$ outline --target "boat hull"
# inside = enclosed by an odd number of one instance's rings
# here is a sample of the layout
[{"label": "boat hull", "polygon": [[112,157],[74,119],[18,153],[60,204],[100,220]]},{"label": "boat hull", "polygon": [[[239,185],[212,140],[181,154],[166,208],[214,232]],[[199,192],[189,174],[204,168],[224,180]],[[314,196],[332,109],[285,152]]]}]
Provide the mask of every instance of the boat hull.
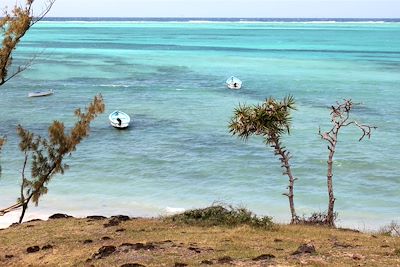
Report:
[{"label": "boat hull", "polygon": [[226,86],[230,89],[237,90],[241,88],[242,86],[242,81],[239,79],[233,76],[232,76],[226,80]]},{"label": "boat hull", "polygon": [[119,129],[124,129],[129,127],[130,121],[130,116],[125,113],[121,111],[113,111],[109,116],[109,120],[112,127]]},{"label": "boat hull", "polygon": [[40,97],[52,95],[55,92],[52,90],[48,90],[46,91],[40,91],[32,92],[28,93],[28,97]]}]

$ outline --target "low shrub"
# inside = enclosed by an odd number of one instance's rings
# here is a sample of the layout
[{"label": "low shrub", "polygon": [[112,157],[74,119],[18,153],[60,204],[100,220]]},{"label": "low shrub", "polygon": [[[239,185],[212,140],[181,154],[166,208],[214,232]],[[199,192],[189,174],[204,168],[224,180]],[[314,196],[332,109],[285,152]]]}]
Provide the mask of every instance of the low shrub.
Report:
[{"label": "low shrub", "polygon": [[226,226],[233,227],[241,225],[248,225],[254,227],[267,229],[271,229],[274,225],[272,221],[272,218],[267,216],[263,217],[258,217],[250,211],[245,208],[235,208],[231,206],[213,205],[212,206],[200,209],[194,209],[186,211],[182,213],[170,216],[164,219],[175,223],[179,223],[198,226]]},{"label": "low shrub", "polygon": [[[328,226],[329,224],[327,220],[327,213],[325,212],[315,212],[310,215],[312,216],[306,217],[304,214],[303,217],[298,217],[297,224],[308,225],[313,225]],[[333,222],[335,222],[337,218],[338,215],[335,211],[334,215]]]}]

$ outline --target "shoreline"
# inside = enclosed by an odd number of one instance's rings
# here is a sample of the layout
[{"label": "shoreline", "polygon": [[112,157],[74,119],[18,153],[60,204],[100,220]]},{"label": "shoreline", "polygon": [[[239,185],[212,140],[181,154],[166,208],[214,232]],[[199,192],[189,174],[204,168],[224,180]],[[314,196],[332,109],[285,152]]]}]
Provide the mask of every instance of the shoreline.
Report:
[{"label": "shoreline", "polygon": [[[84,211],[80,212],[67,212],[54,209],[48,212],[30,212],[29,213],[29,208],[22,223],[23,224],[32,221],[37,220],[48,221],[50,217],[56,214],[64,214],[72,218],[79,219],[85,219],[91,216],[101,216],[106,218],[110,218],[114,216],[120,216],[122,213],[124,217],[125,216],[132,218],[149,219],[151,220],[156,219],[156,220],[164,217],[181,213],[193,209],[181,209],[174,211],[165,211],[157,215],[145,215],[138,213],[129,213],[121,212],[109,213],[93,212],[89,213]],[[388,225],[392,222],[397,222],[396,220],[392,220],[382,224],[372,224],[367,228],[367,224],[359,222],[352,221],[345,223],[340,223],[340,216],[336,223],[336,228],[341,229],[347,229],[357,231],[364,233],[376,233],[384,227]],[[13,224],[17,223],[19,219],[20,213],[19,211],[15,211],[0,217],[0,230],[9,228]],[[272,221],[276,224],[283,225],[289,225],[289,219],[285,220],[276,220],[275,217],[272,217]],[[38,207],[31,207],[30,209],[34,208]],[[357,225],[358,227],[353,226]]]}]

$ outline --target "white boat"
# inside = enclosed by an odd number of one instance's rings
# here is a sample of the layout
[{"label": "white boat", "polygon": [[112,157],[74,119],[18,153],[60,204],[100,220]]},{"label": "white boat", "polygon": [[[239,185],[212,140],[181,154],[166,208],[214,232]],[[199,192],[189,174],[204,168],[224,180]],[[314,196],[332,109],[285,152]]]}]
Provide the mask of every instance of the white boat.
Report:
[{"label": "white boat", "polygon": [[232,76],[226,80],[226,84],[228,88],[233,89],[240,89],[242,86],[242,81],[239,79],[233,76]]},{"label": "white boat", "polygon": [[109,115],[109,119],[110,123],[113,127],[121,129],[126,128],[129,126],[130,120],[130,116],[125,113],[121,111],[116,110]]},{"label": "white boat", "polygon": [[30,92],[28,93],[28,97],[36,97],[47,96],[53,94],[54,92],[51,88],[50,90],[38,91]]}]

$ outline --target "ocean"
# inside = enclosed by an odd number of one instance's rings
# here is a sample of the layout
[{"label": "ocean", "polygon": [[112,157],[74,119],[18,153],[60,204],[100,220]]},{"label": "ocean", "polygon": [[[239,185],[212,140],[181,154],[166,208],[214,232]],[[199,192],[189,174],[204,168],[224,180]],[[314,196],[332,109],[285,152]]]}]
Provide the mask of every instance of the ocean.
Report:
[{"label": "ocean", "polygon": [[[259,215],[270,215],[278,222],[289,222],[290,215],[287,197],[283,196],[288,182],[272,149],[264,144],[262,138],[255,136],[244,142],[229,133],[228,124],[238,104],[258,104],[270,96],[280,99],[289,94],[295,97],[297,110],[293,111],[292,132],[281,140],[292,155],[291,163],[295,177],[295,203],[299,216],[325,211],[328,204],[326,181],[328,146],[318,135],[318,131],[330,128],[330,107],[346,98],[358,103],[351,114],[355,120],[378,127],[369,139],[359,142],[360,133],[355,127],[347,127],[340,133],[334,165],[334,187],[338,225],[363,230],[376,229],[391,222],[400,220],[400,176],[399,172],[400,152],[400,109],[397,101],[400,97],[400,19],[192,19],[160,18],[156,19],[134,18],[49,18],[34,26],[21,42],[14,56],[14,64],[21,64],[35,56],[33,66],[0,88],[0,135],[7,135],[7,142],[1,153],[0,208],[14,204],[18,196],[23,156],[19,150],[15,127],[19,124],[40,135],[46,135],[48,125],[54,120],[61,120],[69,127],[74,124],[73,110],[88,104],[95,95],[102,93],[107,109],[92,125],[89,138],[84,140],[73,154],[64,160],[70,167],[65,174],[54,177],[48,187],[50,192],[41,199],[38,207],[30,206],[25,219],[44,218],[56,212],[66,213],[74,216],[123,214],[149,217],[163,215],[172,210],[198,208],[221,202],[246,207]],[[132,117],[131,127],[123,131],[112,128],[108,121],[108,114],[115,110],[122,110]],[[233,74],[244,82],[241,90],[228,90],[223,82]],[[28,92],[43,89],[54,89],[54,95],[41,98],[27,98]],[[0,226],[4,227],[17,220],[19,211],[0,217]]]}]

